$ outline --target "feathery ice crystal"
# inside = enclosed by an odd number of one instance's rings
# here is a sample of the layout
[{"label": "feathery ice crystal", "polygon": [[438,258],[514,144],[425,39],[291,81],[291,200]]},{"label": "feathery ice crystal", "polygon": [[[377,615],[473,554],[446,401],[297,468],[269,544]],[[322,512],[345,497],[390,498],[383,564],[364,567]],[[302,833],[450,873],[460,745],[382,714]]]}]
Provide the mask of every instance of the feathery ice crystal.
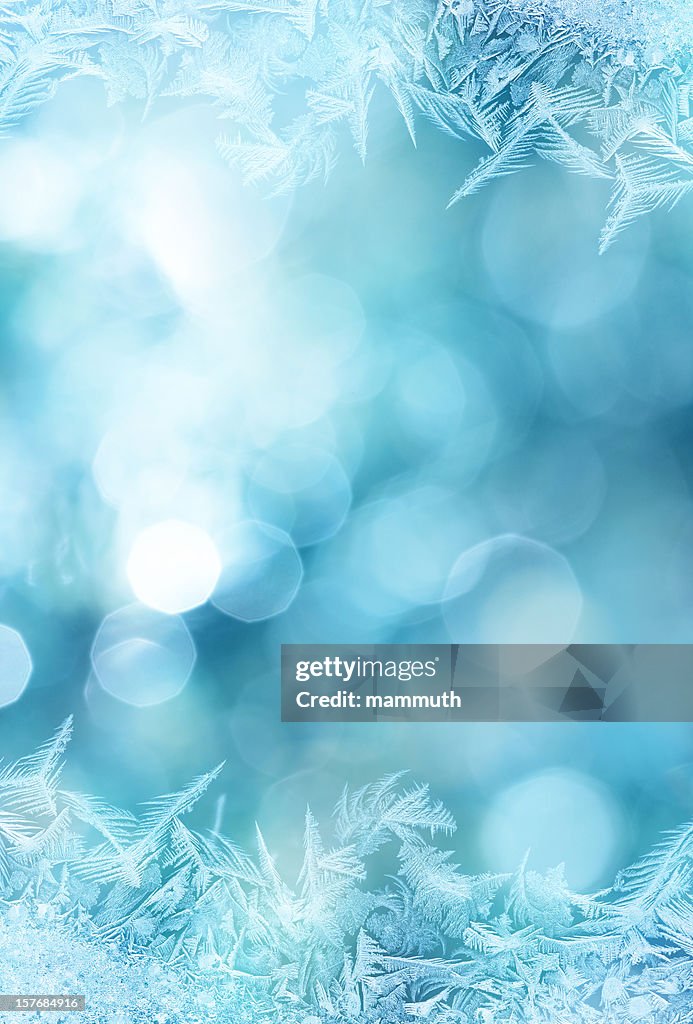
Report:
[{"label": "feathery ice crystal", "polygon": [[61,789],[62,757],[72,729],[69,721],[35,754],[0,769],[0,991],[49,991],[87,995],[86,1019],[94,1024],[200,1024],[219,1020],[244,1024],[384,1024],[423,1019],[435,1024],[676,1024],[693,1020],[693,824],[669,836],[637,865],[622,872],[612,888],[590,896],[570,892],[560,867],[542,877],[522,863],[513,874],[465,875],[440,843],[456,828],[451,814],[422,787],[394,775],[352,793],[345,791],[335,811],[332,845],[326,846],[311,811],[306,814],[303,866],[294,888],[281,878],[259,831],[254,858],[220,834],[192,831],[182,819],[218,774],[218,769],[196,780],[186,789],[150,803],[138,818],[95,799]]},{"label": "feathery ice crystal", "polygon": [[268,182],[273,190],[286,191],[331,171],[341,137],[350,138],[361,160],[366,158],[369,107],[376,89],[390,94],[414,143],[421,115],[452,136],[479,140],[488,154],[462,177],[453,202],[539,158],[556,162],[569,171],[611,181],[611,207],[600,242],[603,250],[636,218],[656,208],[672,209],[693,187],[693,7],[685,0],[338,0],[43,0],[16,0],[0,13],[0,126],[5,132],[51,96],[60,81],[84,75],[102,79],[110,102],[131,99],[148,111],[161,98],[197,99],[212,104],[227,129],[218,138],[219,153],[251,182]]}]

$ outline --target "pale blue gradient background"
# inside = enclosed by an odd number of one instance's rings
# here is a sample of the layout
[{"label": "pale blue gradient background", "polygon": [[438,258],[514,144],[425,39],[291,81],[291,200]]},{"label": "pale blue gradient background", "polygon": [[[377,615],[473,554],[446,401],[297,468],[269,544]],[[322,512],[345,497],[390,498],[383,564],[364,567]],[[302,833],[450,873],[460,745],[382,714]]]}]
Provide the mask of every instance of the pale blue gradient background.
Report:
[{"label": "pale blue gradient background", "polygon": [[[22,633],[35,667],[22,699],[0,710],[0,747],[7,758],[28,752],[71,711],[77,717],[68,784],[126,805],[175,788],[220,759],[228,760],[222,782],[196,813],[246,844],[256,817],[286,866],[299,857],[304,804],[325,817],[342,788],[403,767],[432,785],[461,823],[456,843],[469,870],[512,866],[531,844],[531,866],[550,867],[560,849],[575,888],[600,885],[655,841],[658,832],[692,816],[693,730],[690,725],[290,726],[278,723],[280,642],[474,641],[693,642],[691,411],[693,393],[691,204],[636,225],[602,258],[596,252],[607,190],[544,167],[504,181],[446,213],[442,205],[480,154],[423,128],[415,151],[387,102],[375,109],[368,165],[346,155],[329,182],[275,200],[245,189],[219,161],[196,112],[164,111],[142,126],[127,110],[106,110],[96,85],[72,82],[0,151],[0,295],[3,313],[0,352],[0,621]],[[248,625],[208,604],[183,616],[198,653],[194,671],[177,697],[142,709],[106,694],[90,668],[90,648],[103,617],[134,600],[124,567],[137,530],[172,515],[198,522],[215,537],[240,519],[262,516],[292,536],[305,568],[301,587],[285,613]],[[302,481],[292,470],[276,490],[277,474],[306,450],[323,453],[322,469]],[[470,581],[464,554],[482,542],[491,544],[486,573]],[[94,459],[110,435],[106,476],[119,493],[106,493]],[[281,603],[281,577],[271,573],[254,585]]]}]

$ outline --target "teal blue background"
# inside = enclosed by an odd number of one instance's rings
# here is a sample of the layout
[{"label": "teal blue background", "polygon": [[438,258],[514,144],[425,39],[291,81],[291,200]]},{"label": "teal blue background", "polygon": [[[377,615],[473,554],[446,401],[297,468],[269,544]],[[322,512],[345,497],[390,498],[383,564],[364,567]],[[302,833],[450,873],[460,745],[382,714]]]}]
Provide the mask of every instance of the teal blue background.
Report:
[{"label": "teal blue background", "polygon": [[[149,708],[135,708],[103,692],[91,671],[90,650],[103,616],[132,600],[118,560],[118,513],[100,494],[92,464],[108,421],[108,378],[118,379],[120,392],[135,386],[138,354],[165,353],[173,333],[191,323],[190,313],[150,253],[118,235],[118,201],[127,190],[128,153],[137,153],[141,128],[127,110],[101,112],[99,91],[81,83],[69,86],[23,132],[50,147],[59,144],[67,178],[87,111],[87,143],[100,153],[70,222],[70,242],[64,248],[6,235],[0,251],[2,438],[16,456],[2,465],[0,621],[22,633],[35,669],[20,700],[0,710],[0,746],[6,759],[27,753],[72,712],[77,726],[67,774],[70,785],[127,806],[173,788],[225,758],[223,779],[195,813],[200,824],[218,824],[245,845],[257,817],[286,865],[297,863],[305,802],[323,817],[342,789],[402,768],[430,784],[460,820],[459,852],[470,871],[496,866],[488,816],[517,781],[537,779],[536,801],[550,771],[571,785],[577,772],[588,796],[557,824],[576,887],[600,885],[656,840],[657,833],[690,817],[693,792],[693,731],[690,725],[290,726],[279,723],[279,649],[281,642],[501,642],[517,620],[528,641],[693,642],[691,427],[693,390],[691,205],[637,224],[602,258],[596,250],[608,189],[544,165],[508,179],[446,212],[443,204],[481,153],[423,127],[415,150],[387,102],[374,109],[370,155],[365,169],[354,155],[342,160],[328,184],[313,183],[289,198],[252,198],[252,212],[265,202],[282,226],[270,253],[231,275],[238,294],[258,280],[271,296],[307,274],[326,275],[350,286],[364,310],[364,340],[341,372],[354,378],[352,400],[339,395],[326,413],[297,432],[311,443],[326,437],[349,477],[353,498],[345,521],[332,538],[300,548],[306,575],[288,611],[257,624],[240,623],[207,604],[184,615],[198,654],[194,671],[180,695]],[[451,608],[444,591],[458,557],[472,546],[510,535],[546,545],[550,561],[527,567],[525,542],[504,542],[501,560]],[[236,458],[240,442],[231,417],[219,416],[192,455],[192,466],[223,491],[222,463]],[[603,859],[582,873],[576,835],[586,835],[595,806],[610,820]],[[240,183],[194,132],[195,115],[175,142],[242,194]],[[579,601],[571,636],[555,635],[553,585],[563,594],[566,575]],[[536,821],[533,848],[538,868],[553,854],[550,823]],[[272,340],[278,354],[298,342],[300,317]],[[216,366],[200,363],[200,376],[213,380],[225,357],[221,347]],[[127,376],[120,358],[127,338],[135,357]],[[184,369],[188,374],[196,343],[193,317]],[[393,519],[370,533],[385,504]],[[250,501],[244,463],[240,503]],[[526,599],[547,586],[536,605]],[[297,439],[287,430],[278,446]]]}]

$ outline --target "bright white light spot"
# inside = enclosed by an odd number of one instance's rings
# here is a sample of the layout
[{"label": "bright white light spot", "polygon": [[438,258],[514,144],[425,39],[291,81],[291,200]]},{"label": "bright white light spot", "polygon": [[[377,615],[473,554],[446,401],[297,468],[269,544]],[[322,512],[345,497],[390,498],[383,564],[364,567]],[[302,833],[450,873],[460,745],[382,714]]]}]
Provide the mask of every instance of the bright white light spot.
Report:
[{"label": "bright white light spot", "polygon": [[543,873],[565,862],[568,885],[582,891],[600,884],[613,868],[616,861],[623,823],[619,806],[596,780],[572,771],[553,770],[543,772],[509,787],[500,794],[490,808],[482,827],[481,840],[489,869],[495,871],[514,871],[530,849],[528,868]]},{"label": "bright white light spot", "polygon": [[233,274],[267,255],[278,241],[290,204],[288,197],[268,202],[244,189],[225,168],[211,147],[208,122],[199,110],[177,112],[159,120],[155,129],[135,139],[122,164],[122,183],[120,187],[124,227],[132,239],[147,251],[168,279],[183,304],[211,320],[219,310],[225,310]]},{"label": "bright white light spot", "polygon": [[22,694],[29,680],[33,667],[29,652],[20,634],[15,630],[5,625],[0,625],[0,707],[8,705],[16,701]]},{"label": "bright white light spot", "polygon": [[21,243],[38,250],[65,248],[68,229],[77,205],[81,183],[78,167],[67,162],[60,154],[43,143],[28,138],[9,141],[4,144],[0,153],[0,237]]},{"label": "bright white light spot", "polygon": [[195,525],[178,520],[168,520],[144,529],[135,539],[127,564],[127,575],[133,590],[138,599],[150,607],[168,614],[177,614],[203,604],[210,596],[217,582],[221,569],[221,562],[216,547],[206,532]]}]

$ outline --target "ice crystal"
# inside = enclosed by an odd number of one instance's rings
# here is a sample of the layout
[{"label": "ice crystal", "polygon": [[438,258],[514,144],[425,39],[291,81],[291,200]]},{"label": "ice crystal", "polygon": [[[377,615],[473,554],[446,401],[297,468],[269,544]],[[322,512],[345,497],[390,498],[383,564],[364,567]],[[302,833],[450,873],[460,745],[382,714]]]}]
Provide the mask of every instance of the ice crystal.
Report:
[{"label": "ice crystal", "polygon": [[16,0],[0,13],[0,125],[5,132],[52,95],[59,82],[79,75],[101,78],[110,101],[135,100],[147,111],[164,96],[211,103],[226,126],[217,143],[221,157],[238,167],[249,182],[264,182],[281,192],[330,173],[342,136],[350,139],[360,159],[366,159],[369,108],[376,89],[390,94],[414,143],[420,116],[454,137],[477,139],[489,152],[461,183],[453,201],[472,193],[495,178],[520,170],[536,158],[557,162],[566,170],[612,181],[611,208],[601,241],[604,249],[637,217],[657,208],[672,209],[693,187],[693,63],[693,10],[687,0],[351,0],[166,0],[160,4],[135,0]]},{"label": "ice crystal", "polygon": [[183,820],[219,770],[202,776],[183,791],[152,802],[138,817],[61,788],[62,757],[72,729],[69,721],[37,754],[0,768],[0,991],[85,993],[88,1021],[127,1024],[229,1020],[243,1024],[388,1024],[421,1018],[436,1024],[576,1024],[591,1022],[678,1024],[693,1020],[693,824],[665,837],[643,860],[620,874],[613,887],[593,895],[571,893],[560,867],[542,876],[523,862],[513,874],[465,875],[444,846],[456,825],[450,813],[421,786],[395,774],[340,798],[329,845],[310,810],[305,821],[303,866],[294,886],[282,878],[258,830],[256,853],[251,857],[218,832],[201,833]]}]

